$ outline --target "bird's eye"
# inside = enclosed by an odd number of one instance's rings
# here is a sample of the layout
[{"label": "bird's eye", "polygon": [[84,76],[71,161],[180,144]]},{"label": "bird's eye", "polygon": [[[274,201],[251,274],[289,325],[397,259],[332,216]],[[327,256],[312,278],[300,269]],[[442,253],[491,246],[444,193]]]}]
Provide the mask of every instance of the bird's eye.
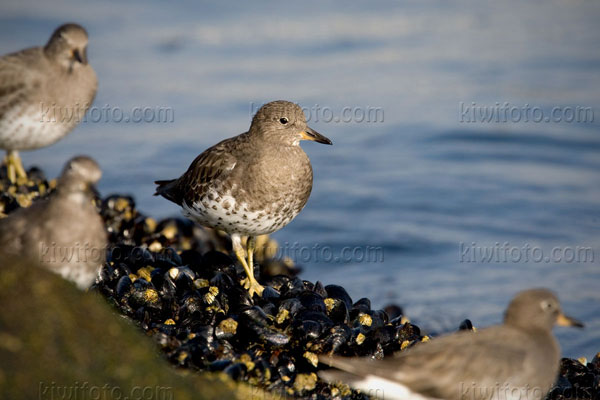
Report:
[{"label": "bird's eye", "polygon": [[551,302],[547,301],[542,301],[541,304],[541,306],[543,310],[547,310],[552,309],[553,305]]},{"label": "bird's eye", "polygon": [[284,125],[288,123],[289,122],[287,118],[285,117],[283,117],[279,119],[279,122]]}]

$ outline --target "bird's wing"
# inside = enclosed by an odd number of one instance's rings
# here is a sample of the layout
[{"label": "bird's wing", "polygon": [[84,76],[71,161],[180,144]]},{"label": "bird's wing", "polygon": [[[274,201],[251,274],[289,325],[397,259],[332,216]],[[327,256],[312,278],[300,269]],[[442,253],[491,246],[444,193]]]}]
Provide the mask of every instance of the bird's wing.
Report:
[{"label": "bird's wing", "polygon": [[41,83],[37,71],[26,67],[29,60],[35,59],[40,50],[36,48],[32,48],[16,53],[6,55],[0,58],[0,119],[9,109],[18,108],[20,104],[27,101],[35,91],[39,90]]},{"label": "bird's wing", "polygon": [[4,257],[22,255],[25,251],[30,253],[38,249],[29,249],[26,237],[38,229],[43,220],[32,219],[31,216],[40,212],[45,208],[46,201],[42,200],[33,204],[27,208],[22,208],[13,212],[8,216],[0,220],[0,252]]},{"label": "bird's wing", "polygon": [[201,153],[191,164],[188,169],[179,179],[168,181],[157,181],[158,187],[156,193],[180,205],[185,201],[191,205],[204,195],[209,187],[229,174],[235,168],[237,161],[235,155],[231,153],[231,149],[238,142],[247,140],[246,133],[238,136],[225,140],[215,145]]},{"label": "bird's wing", "polygon": [[514,332],[500,327],[477,332],[462,332],[439,338],[427,343],[420,344],[409,350],[401,353],[396,357],[390,357],[380,361],[352,358],[335,357],[321,359],[325,363],[360,377],[374,376],[396,382],[401,382],[415,392],[427,397],[440,398],[455,398],[463,391],[473,387],[492,390],[498,384],[509,384],[515,381],[515,371],[517,375],[524,368],[525,358],[524,352],[514,346],[519,339]]},{"label": "bird's wing", "polygon": [[15,256],[21,253],[23,248],[21,233],[24,229],[24,224],[20,221],[13,218],[6,217],[0,221],[0,256],[8,257],[11,256]]}]

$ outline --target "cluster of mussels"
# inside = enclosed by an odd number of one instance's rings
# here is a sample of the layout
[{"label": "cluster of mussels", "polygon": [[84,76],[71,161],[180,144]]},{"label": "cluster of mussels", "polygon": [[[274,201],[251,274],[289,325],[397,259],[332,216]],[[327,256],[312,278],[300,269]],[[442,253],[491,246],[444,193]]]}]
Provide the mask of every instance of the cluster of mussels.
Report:
[{"label": "cluster of mussels", "polygon": [[[289,261],[274,259],[275,244],[265,237],[260,238],[257,249],[257,259],[260,265],[260,280],[266,287],[262,297],[250,298],[239,282],[245,275],[230,256],[231,245],[227,237],[183,219],[166,219],[158,222],[138,212],[132,197],[115,195],[95,201],[105,222],[111,244],[105,264],[93,289],[101,293],[122,313],[137,323],[146,333],[154,338],[172,363],[183,368],[222,372],[237,380],[242,380],[280,395],[317,398],[367,398],[362,394],[341,384],[331,385],[318,378],[318,354],[333,353],[349,356],[371,356],[377,359],[429,339],[404,317],[399,306],[390,306],[382,310],[373,310],[369,300],[364,298],[354,302],[342,286],[308,282],[297,277],[298,271]],[[548,394],[548,399],[559,400],[575,398],[600,400],[600,359],[597,355],[590,363],[563,358],[557,386]],[[48,182],[41,171],[31,168],[28,181],[11,186],[0,168],[0,212],[7,214],[49,194],[55,185],[54,181]],[[474,329],[467,319],[461,325],[460,329]]]},{"label": "cluster of mussels", "polygon": [[55,188],[56,184],[56,180],[48,181],[42,171],[36,167],[33,167],[27,171],[28,179],[24,180],[19,180],[16,184],[12,184],[7,177],[6,168],[3,164],[0,168],[0,217],[8,214],[19,208],[30,206],[35,199],[45,196]]},{"label": "cluster of mussels", "polygon": [[600,353],[597,353],[590,363],[584,358],[577,360],[566,358],[561,359],[560,373],[554,388],[548,394],[546,398],[548,400],[590,399],[595,400],[600,399]]},{"label": "cluster of mussels", "polygon": [[[216,233],[181,219],[166,219],[157,223],[139,213],[130,197],[110,196],[101,203],[101,213],[106,222],[112,244],[107,261],[94,288],[102,293],[124,314],[136,321],[147,333],[155,338],[171,362],[181,367],[213,371],[222,371],[234,379],[241,380],[285,396],[298,396],[363,398],[361,394],[343,385],[331,386],[317,377],[318,354],[333,353],[351,356],[374,356],[379,358],[423,340],[418,328],[405,320],[399,307],[390,307],[386,310],[373,310],[369,300],[364,298],[354,302],[343,287],[310,282],[296,277],[297,270],[282,262],[265,258],[269,255],[259,251],[261,282],[266,285],[262,297],[251,298],[239,282],[245,275],[228,254],[229,243]],[[259,247],[273,249],[273,243]]]}]

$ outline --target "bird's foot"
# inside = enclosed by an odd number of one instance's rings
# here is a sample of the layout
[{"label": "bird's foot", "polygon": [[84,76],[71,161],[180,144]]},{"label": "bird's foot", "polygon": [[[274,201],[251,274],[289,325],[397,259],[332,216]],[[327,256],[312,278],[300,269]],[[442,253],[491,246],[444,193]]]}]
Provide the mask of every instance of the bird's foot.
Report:
[{"label": "bird's foot", "polygon": [[251,298],[253,297],[254,293],[258,294],[261,297],[264,290],[264,287],[257,282],[256,279],[245,278],[239,283],[246,289],[247,289]]}]

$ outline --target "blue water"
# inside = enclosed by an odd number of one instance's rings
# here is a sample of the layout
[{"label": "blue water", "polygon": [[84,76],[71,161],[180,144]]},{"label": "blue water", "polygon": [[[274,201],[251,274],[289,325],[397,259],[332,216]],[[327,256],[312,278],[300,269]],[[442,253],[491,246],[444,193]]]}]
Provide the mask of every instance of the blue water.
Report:
[{"label": "blue water", "polygon": [[[101,82],[94,106],[130,110],[134,107],[168,107],[175,113],[172,123],[86,122],[55,146],[23,154],[26,164],[39,164],[53,177],[66,159],[79,152],[97,157],[106,173],[99,187],[102,193],[133,193],[143,211],[158,218],[178,214],[176,206],[153,196],[153,180],[179,176],[198,153],[221,139],[246,131],[255,106],[273,99],[289,99],[309,108],[326,107],[338,116],[342,107],[383,109],[382,121],[327,122],[313,115],[310,125],[335,141],[332,147],[311,143],[302,144],[313,163],[315,174],[313,193],[304,211],[289,225],[274,235],[283,247],[312,248],[317,245],[339,255],[343,248],[380,248],[384,257],[373,262],[323,262],[323,255],[299,257],[305,279],[342,284],[354,298],[369,297],[377,308],[392,302],[401,304],[411,319],[431,333],[451,332],[467,316],[479,327],[499,322],[508,300],[520,289],[542,286],[554,289],[563,300],[565,310],[588,324],[584,331],[556,328],[565,356],[593,356],[600,348],[600,32],[598,2],[578,0],[487,3],[474,0],[451,2],[385,2],[354,4],[333,1],[222,3],[188,1],[165,7],[162,1],[100,2],[88,0],[47,1],[42,5],[29,0],[0,3],[0,54],[44,42],[56,26],[71,19],[85,25],[91,36],[89,56]],[[466,122],[473,115],[460,112],[463,105],[538,107],[548,115],[553,107],[592,107],[595,121],[579,122],[517,122]],[[509,249],[529,247],[548,256],[554,247],[565,252],[562,261],[545,262],[525,261],[525,250],[503,262],[504,242]],[[578,246],[591,249],[594,259],[565,261]],[[477,257],[473,247],[497,251],[490,262]]]}]

